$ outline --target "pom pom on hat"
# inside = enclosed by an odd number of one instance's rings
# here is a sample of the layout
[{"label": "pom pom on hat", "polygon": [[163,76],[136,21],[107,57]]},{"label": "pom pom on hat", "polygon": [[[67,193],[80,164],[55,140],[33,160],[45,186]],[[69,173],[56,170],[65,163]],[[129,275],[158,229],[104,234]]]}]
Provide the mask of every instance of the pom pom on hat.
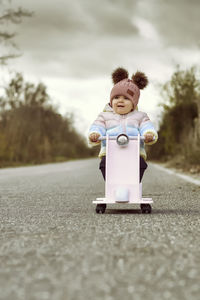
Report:
[{"label": "pom pom on hat", "polygon": [[115,84],[124,79],[127,79],[129,75],[128,72],[129,71],[127,71],[123,68],[117,68],[117,69],[113,71],[112,76],[113,83]]},{"label": "pom pom on hat", "polygon": [[145,88],[148,84],[148,79],[146,75],[142,72],[138,72],[140,71],[136,72],[136,73],[132,75],[132,81],[137,85],[139,89],[141,89]]}]

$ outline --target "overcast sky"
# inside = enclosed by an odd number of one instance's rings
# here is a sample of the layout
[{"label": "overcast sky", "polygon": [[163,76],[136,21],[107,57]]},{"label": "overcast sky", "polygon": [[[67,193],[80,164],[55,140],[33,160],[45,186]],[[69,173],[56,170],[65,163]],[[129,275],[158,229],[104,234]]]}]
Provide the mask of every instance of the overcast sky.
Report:
[{"label": "overcast sky", "polygon": [[[85,135],[88,127],[109,100],[110,91],[112,87],[111,74],[116,67],[123,66],[129,71],[130,76],[138,70],[144,71],[149,78],[150,84],[141,94],[139,105],[139,109],[147,112],[157,125],[157,116],[159,112],[158,104],[161,100],[157,84],[168,81],[177,64],[184,68],[199,64],[200,58],[200,36],[199,32],[200,24],[199,20],[200,0],[97,0],[77,0],[73,1],[65,0],[13,0],[10,5],[16,7],[20,6],[34,12],[34,17],[23,20],[22,24],[17,25],[15,29],[18,33],[16,41],[23,55],[9,64],[9,69],[22,72],[26,80],[30,80],[36,83],[40,81],[47,85],[49,94],[53,99],[53,103],[58,104],[60,113],[74,111],[76,118],[76,125]],[[4,67],[3,72],[7,73]]]}]

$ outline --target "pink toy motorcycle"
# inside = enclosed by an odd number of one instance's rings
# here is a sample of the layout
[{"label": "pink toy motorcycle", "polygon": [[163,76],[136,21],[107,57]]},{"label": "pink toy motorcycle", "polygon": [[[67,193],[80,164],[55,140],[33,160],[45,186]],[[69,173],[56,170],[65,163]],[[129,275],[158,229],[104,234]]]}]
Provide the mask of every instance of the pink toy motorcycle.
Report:
[{"label": "pink toy motorcycle", "polygon": [[101,137],[100,140],[106,139],[106,169],[105,192],[105,198],[97,198],[92,202],[96,204],[96,213],[104,213],[106,209],[106,204],[122,203],[135,204],[140,204],[141,212],[144,213],[151,213],[151,207],[150,203],[154,203],[153,202],[152,198],[142,198],[142,183],[139,182],[140,162],[140,140],[145,138],[139,135],[137,136],[129,136],[129,137],[125,134],[121,134],[117,136],[111,136]]}]

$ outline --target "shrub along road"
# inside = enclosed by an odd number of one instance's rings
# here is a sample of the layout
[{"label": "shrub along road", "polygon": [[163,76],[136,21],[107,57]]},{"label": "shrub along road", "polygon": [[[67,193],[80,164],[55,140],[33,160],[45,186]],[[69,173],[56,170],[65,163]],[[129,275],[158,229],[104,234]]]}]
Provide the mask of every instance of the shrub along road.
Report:
[{"label": "shrub along road", "polygon": [[152,197],[154,201],[152,214],[141,214],[138,206],[131,207],[126,205],[109,206],[105,214],[100,215],[95,213],[95,207],[91,201],[97,197],[104,196],[104,182],[98,170],[98,160],[94,159],[84,160],[30,167],[0,169],[0,299],[5,300],[60,299],[74,300],[85,299],[89,300],[103,299],[107,300],[118,299],[199,299],[200,289],[199,283],[200,273],[200,209],[199,194],[200,188],[177,177],[166,173],[150,165],[144,177],[143,184],[144,195]]}]

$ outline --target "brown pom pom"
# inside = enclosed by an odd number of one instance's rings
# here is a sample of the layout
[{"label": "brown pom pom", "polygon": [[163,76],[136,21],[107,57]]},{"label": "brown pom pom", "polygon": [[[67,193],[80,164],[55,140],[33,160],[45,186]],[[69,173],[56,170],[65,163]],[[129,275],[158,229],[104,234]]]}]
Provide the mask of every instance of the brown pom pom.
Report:
[{"label": "brown pom pom", "polygon": [[121,68],[117,68],[117,69],[113,71],[112,76],[113,83],[115,84],[124,79],[128,78],[128,74],[129,75],[127,71],[125,69]]},{"label": "brown pom pom", "polygon": [[144,73],[137,71],[136,73],[132,75],[132,79],[135,84],[140,88],[138,89],[142,89],[145,88],[148,84],[148,79],[146,75]]}]

